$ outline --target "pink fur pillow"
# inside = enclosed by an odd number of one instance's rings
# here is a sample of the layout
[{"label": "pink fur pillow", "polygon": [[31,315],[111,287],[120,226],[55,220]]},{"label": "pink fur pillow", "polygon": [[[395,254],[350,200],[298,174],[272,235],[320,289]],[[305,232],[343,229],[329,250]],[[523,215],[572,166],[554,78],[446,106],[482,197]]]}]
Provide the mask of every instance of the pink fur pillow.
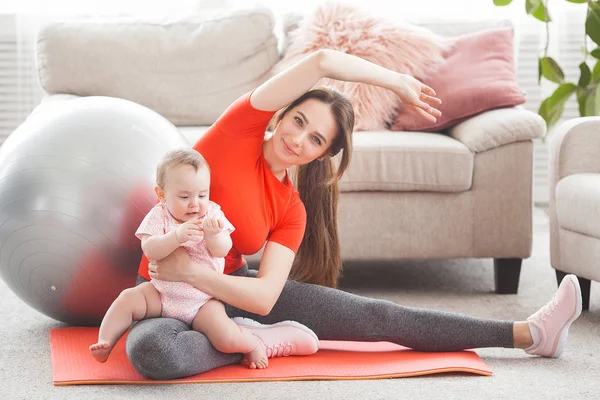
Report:
[{"label": "pink fur pillow", "polygon": [[[336,3],[326,3],[318,8],[314,14],[302,22],[297,29],[290,33],[291,42],[284,57],[274,68],[273,72],[278,72],[293,64],[311,53],[320,49],[333,49],[357,56],[392,70],[413,75],[421,80],[429,77],[443,61],[443,53],[449,49],[447,41],[425,29],[414,26],[392,23],[383,19],[370,16],[352,6]],[[333,86],[348,96],[355,110],[355,130],[376,130],[387,129],[392,122],[400,103],[398,97],[392,91],[371,85],[333,80],[323,79],[318,84]]]},{"label": "pink fur pillow", "polygon": [[446,55],[446,61],[432,77],[423,81],[435,90],[437,95],[444,102],[438,107],[443,115],[434,123],[425,120],[401,106],[391,130],[400,130],[438,132],[446,129],[472,116],[491,109],[514,106],[524,103],[525,99],[518,85],[514,66],[513,43],[513,29],[501,28],[503,29],[492,29],[455,37],[453,49]]}]

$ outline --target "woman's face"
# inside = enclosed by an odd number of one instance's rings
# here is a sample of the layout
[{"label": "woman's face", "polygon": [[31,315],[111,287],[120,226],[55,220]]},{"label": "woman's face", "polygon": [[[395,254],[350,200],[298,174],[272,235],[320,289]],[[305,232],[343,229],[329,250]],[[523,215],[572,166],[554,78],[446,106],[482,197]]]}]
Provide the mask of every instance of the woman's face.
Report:
[{"label": "woman's face", "polygon": [[291,165],[304,165],[314,160],[328,155],[328,150],[336,136],[337,130],[337,125],[329,105],[315,99],[310,99],[290,110],[277,125],[272,137],[274,153],[285,163]]}]

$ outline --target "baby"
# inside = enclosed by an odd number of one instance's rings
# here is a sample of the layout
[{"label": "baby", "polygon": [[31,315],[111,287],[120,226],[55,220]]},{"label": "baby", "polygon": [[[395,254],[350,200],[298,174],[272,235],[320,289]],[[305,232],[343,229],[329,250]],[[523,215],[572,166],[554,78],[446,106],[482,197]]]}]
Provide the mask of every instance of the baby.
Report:
[{"label": "baby", "polygon": [[[210,174],[208,164],[198,152],[192,149],[176,149],[168,152],[158,166],[156,192],[160,201],[146,216],[137,231],[136,236],[141,239],[143,251],[151,263],[164,258],[180,246],[184,246],[189,253],[192,260],[206,267],[223,273],[224,257],[232,247],[231,233],[235,229],[224,215],[219,206],[209,200]],[[228,353],[243,353],[250,369],[268,367],[268,361],[264,343],[248,329],[238,325],[225,314],[224,304],[187,283],[163,281],[152,279],[135,287],[124,290],[109,308],[100,326],[98,342],[88,347],[92,355],[98,362],[105,362],[117,342],[134,321],[162,316],[179,319],[205,335],[217,350]],[[314,335],[308,328],[301,326],[307,331]]]}]

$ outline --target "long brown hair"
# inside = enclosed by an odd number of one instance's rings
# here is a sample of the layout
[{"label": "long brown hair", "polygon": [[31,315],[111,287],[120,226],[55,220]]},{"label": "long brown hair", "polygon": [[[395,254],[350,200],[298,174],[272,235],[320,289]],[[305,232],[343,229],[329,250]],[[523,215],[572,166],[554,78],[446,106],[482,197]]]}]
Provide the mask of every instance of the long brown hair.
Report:
[{"label": "long brown hair", "polygon": [[[310,90],[278,113],[274,118],[274,123],[278,123],[291,110],[310,99],[316,99],[328,105],[337,125],[336,135],[327,152],[328,156],[321,160],[317,159],[305,165],[298,166],[293,172],[296,187],[305,206],[307,215],[307,223],[304,236],[294,261],[290,275],[290,279],[332,287],[336,287],[342,265],[337,219],[337,210],[339,194],[338,181],[349,165],[352,152],[352,134],[354,126],[354,113],[351,103],[343,94],[332,88],[321,87]],[[340,156],[336,157],[337,168],[332,157],[341,152]]]}]

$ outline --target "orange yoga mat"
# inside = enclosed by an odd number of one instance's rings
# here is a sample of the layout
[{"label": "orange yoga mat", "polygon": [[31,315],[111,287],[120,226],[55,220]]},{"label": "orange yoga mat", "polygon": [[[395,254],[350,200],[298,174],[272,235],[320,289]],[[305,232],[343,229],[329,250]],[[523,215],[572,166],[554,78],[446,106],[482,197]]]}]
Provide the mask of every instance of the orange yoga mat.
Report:
[{"label": "orange yoga mat", "polygon": [[463,372],[488,376],[492,375],[491,371],[475,352],[468,351],[437,353],[419,352],[386,342],[354,342],[320,341],[320,351],[310,356],[296,356],[269,359],[269,368],[258,370],[251,370],[241,364],[226,366],[193,376],[174,380],[152,380],[144,377],[137,373],[127,358],[125,352],[125,337],[120,340],[106,363],[102,364],[96,362],[88,352],[88,346],[97,340],[98,328],[71,327],[50,330],[51,353],[54,385],[106,384],[204,383],[261,381],[367,379],[406,377],[449,372]]}]

